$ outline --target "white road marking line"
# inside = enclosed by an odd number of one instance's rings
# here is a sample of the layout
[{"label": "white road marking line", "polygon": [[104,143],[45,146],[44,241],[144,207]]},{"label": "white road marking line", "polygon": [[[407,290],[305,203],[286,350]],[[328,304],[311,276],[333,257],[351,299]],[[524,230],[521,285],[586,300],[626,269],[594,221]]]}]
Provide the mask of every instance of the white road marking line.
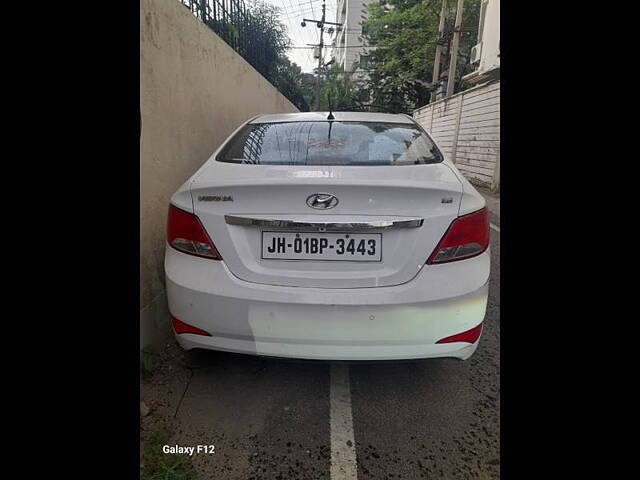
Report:
[{"label": "white road marking line", "polygon": [[490,223],[490,227],[499,233],[500,233],[500,227],[499,227],[492,223]]},{"label": "white road marking line", "polygon": [[354,436],[350,393],[349,370],[347,364],[332,364],[330,375],[330,425],[331,459],[330,476],[331,480],[357,480],[357,468]]}]

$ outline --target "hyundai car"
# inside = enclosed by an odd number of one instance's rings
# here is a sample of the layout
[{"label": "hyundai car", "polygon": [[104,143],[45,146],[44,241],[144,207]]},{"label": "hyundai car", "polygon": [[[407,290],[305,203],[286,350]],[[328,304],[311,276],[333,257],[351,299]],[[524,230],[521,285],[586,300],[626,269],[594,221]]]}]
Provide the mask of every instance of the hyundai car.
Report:
[{"label": "hyundai car", "polygon": [[267,356],[329,360],[389,360],[449,357],[466,360],[474,353],[480,340],[487,302],[490,267],[489,219],[485,201],[432,138],[412,117],[403,114],[344,112],[311,112],[258,115],[238,127],[171,198],[168,210],[165,268],[168,305],[176,340],[185,349],[200,348]]}]

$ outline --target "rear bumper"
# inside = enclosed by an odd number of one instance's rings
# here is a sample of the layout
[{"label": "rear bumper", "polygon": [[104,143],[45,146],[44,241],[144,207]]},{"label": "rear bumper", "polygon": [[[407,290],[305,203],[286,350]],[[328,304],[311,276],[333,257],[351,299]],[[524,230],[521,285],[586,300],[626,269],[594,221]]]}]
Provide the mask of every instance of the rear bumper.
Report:
[{"label": "rear bumper", "polygon": [[209,332],[212,336],[185,334],[176,335],[177,340],[184,349],[203,348],[259,355],[311,359],[350,360],[384,360],[443,357],[469,358],[479,345],[460,342],[436,345],[437,340],[474,328],[484,319],[488,294],[489,251],[473,259],[434,268],[459,268],[464,262],[469,270],[465,285],[469,289],[468,279],[475,277],[477,285],[465,293],[452,288],[454,295],[445,298],[427,299],[433,293],[432,274],[420,274],[407,284],[390,287],[351,289],[326,289],[270,286],[244,282],[231,274],[223,263],[185,255],[168,247],[165,259],[167,293],[170,313],[182,321]]}]

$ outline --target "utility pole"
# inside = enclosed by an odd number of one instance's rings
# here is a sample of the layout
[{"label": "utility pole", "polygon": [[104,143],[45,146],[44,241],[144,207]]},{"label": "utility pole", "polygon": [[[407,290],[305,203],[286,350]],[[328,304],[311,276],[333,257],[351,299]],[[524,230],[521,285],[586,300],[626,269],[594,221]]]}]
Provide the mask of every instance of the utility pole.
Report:
[{"label": "utility pole", "polygon": [[457,8],[451,51],[449,69],[447,80],[447,88],[446,97],[452,96],[455,83],[455,76],[457,63],[457,59],[462,19],[464,0],[458,0]]},{"label": "utility pole", "polygon": [[304,18],[300,25],[305,28],[307,21],[315,23],[320,30],[320,42],[317,46],[319,47],[318,64],[315,92],[316,100],[316,111],[320,111],[320,77],[322,73],[322,50],[324,46],[323,40],[324,28],[325,24],[340,26],[342,25],[341,23],[327,22],[326,19],[326,7],[325,0],[323,0],[322,9],[322,16],[321,20],[309,19]]},{"label": "utility pole", "polygon": [[[438,38],[436,46],[436,50],[435,54],[433,75],[432,80],[432,85],[434,86],[439,83],[440,68],[440,64],[442,49],[442,45],[445,21],[446,17],[446,0],[442,0],[442,3],[438,31]],[[434,102],[436,97],[436,90],[434,89],[431,93],[430,99],[430,103]]]},{"label": "utility pole", "polygon": [[320,40],[319,47],[318,70],[318,74],[316,80],[316,111],[320,111],[320,79],[322,63],[323,36],[324,31],[325,11],[325,1],[323,0],[322,9],[322,18],[320,26]]}]

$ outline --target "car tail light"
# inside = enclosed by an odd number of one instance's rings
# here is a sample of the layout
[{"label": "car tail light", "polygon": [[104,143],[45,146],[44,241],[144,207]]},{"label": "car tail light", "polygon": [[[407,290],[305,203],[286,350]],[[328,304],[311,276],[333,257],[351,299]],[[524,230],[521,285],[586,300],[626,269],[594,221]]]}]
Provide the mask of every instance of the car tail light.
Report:
[{"label": "car tail light", "polygon": [[191,325],[185,323],[179,320],[171,315],[172,323],[174,331],[178,334],[188,333],[206,336],[212,336],[211,334],[205,331]]},{"label": "car tail light", "polygon": [[182,252],[202,257],[218,260],[223,260],[213,243],[207,234],[198,217],[174,206],[170,204],[167,223],[167,242],[174,248]]},{"label": "car tail light", "polygon": [[427,264],[433,264],[444,263],[469,258],[478,255],[486,250],[489,244],[489,218],[487,209],[484,208],[470,214],[459,217],[454,220],[434,251],[427,261]]},{"label": "car tail light", "polygon": [[482,322],[479,325],[471,329],[464,332],[447,337],[441,339],[436,342],[437,344],[459,342],[475,343],[480,336],[482,329]]}]

